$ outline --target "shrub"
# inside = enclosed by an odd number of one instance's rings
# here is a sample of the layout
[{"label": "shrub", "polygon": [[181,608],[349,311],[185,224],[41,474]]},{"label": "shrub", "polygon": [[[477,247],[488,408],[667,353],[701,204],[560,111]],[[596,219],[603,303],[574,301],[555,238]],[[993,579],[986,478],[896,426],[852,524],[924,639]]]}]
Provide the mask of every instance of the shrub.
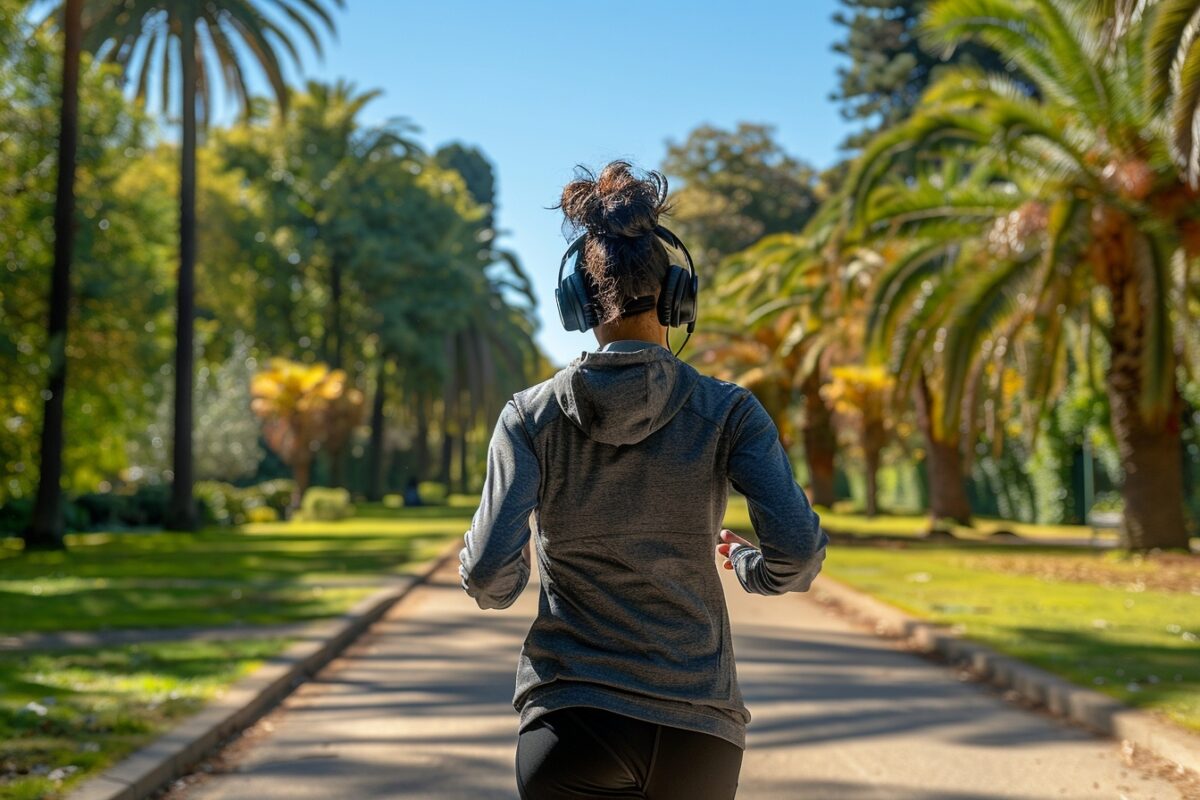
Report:
[{"label": "shrub", "polygon": [[285,516],[290,508],[296,487],[294,480],[282,478],[264,482],[248,488],[263,500],[261,504],[276,511],[281,518]]},{"label": "shrub", "polygon": [[448,494],[446,486],[439,482],[425,481],[418,484],[418,489],[422,502],[427,505],[446,505]]},{"label": "shrub", "polygon": [[169,497],[170,487],[165,484],[148,484],[139,487],[128,496],[123,508],[121,522],[132,527],[147,526],[160,526],[164,524]]},{"label": "shrub", "polygon": [[393,493],[383,496],[382,503],[385,508],[392,509],[398,509],[404,507],[404,501],[402,496],[398,494]]},{"label": "shrub", "polygon": [[307,521],[333,521],[342,519],[352,516],[355,510],[351,502],[349,491],[340,488],[310,487],[304,494],[301,504],[301,508],[297,518]]},{"label": "shrub", "polygon": [[237,525],[246,522],[246,495],[250,494],[227,483],[212,481],[200,481],[195,484],[194,493],[200,504],[202,522],[206,525]]},{"label": "shrub", "polygon": [[280,519],[280,513],[273,508],[263,505],[246,509],[246,519],[247,523],[264,523],[275,522]]},{"label": "shrub", "polygon": [[11,500],[0,507],[0,534],[13,535],[20,535],[29,525],[32,515],[33,503],[31,499],[21,498]]}]

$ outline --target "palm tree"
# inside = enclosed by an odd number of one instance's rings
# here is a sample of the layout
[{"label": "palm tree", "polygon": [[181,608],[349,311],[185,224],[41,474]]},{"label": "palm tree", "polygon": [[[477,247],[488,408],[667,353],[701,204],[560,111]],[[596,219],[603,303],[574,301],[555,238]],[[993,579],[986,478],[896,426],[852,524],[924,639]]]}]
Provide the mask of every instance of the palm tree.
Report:
[{"label": "palm tree", "polygon": [[1200,185],[1200,97],[1200,0],[1090,0],[1090,13],[1099,25],[1109,46],[1115,46],[1125,37],[1132,35],[1142,37],[1147,58],[1143,67],[1147,90],[1154,102],[1166,111],[1168,130],[1167,138],[1174,159],[1192,187]]},{"label": "palm tree", "polygon": [[[1124,477],[1126,545],[1132,549],[1186,547],[1177,367],[1191,357],[1180,334],[1193,287],[1187,272],[1200,254],[1195,228],[1200,217],[1200,195],[1175,165],[1155,101],[1155,83],[1141,68],[1148,60],[1142,26],[1152,23],[1153,14],[1129,23],[1137,29],[1106,47],[1104,29],[1055,0],[940,0],[931,7],[921,35],[930,46],[975,41],[1006,53],[1036,90],[1036,99],[1006,76],[962,68],[951,69],[929,91],[911,119],[876,138],[864,151],[851,177],[848,212],[862,231],[875,235],[903,235],[943,250],[946,257],[925,259],[909,274],[896,273],[890,303],[915,307],[909,327],[918,336],[935,337],[944,380],[943,426],[955,430],[985,366],[1027,358],[1027,385],[1035,402],[1047,403],[1055,373],[1064,370],[1062,324],[1069,317],[1088,317],[1102,324],[1110,355],[1106,384]],[[936,164],[959,159],[970,165],[953,183],[920,177],[897,181],[891,170],[902,158]],[[1034,358],[1026,349],[1033,340],[1041,350]]]},{"label": "palm tree", "polygon": [[[168,528],[193,531],[197,522],[192,490],[192,395],[194,364],[194,277],[196,254],[196,152],[198,127],[207,123],[212,102],[212,91],[219,79],[247,115],[251,105],[244,61],[247,55],[266,76],[280,105],[286,106],[288,92],[278,52],[284,50],[298,66],[301,58],[288,31],[264,12],[269,7],[302,33],[319,55],[322,48],[314,20],[332,32],[335,27],[327,5],[344,6],[344,0],[91,0],[84,19],[84,48],[130,72],[136,71],[136,97],[146,99],[152,75],[169,76],[176,62],[182,107],[180,209],[180,260],[177,294],[177,329],[174,400],[173,487],[168,516]],[[164,112],[169,104],[170,81],[163,79],[161,89]]]},{"label": "palm tree", "polygon": [[78,92],[81,57],[83,0],[67,0],[61,8],[64,36],[62,91],[58,153],[58,168],[54,222],[55,239],[48,328],[48,344],[50,352],[50,371],[44,408],[38,490],[30,526],[23,539],[27,549],[55,549],[63,547],[64,528],[61,499],[61,485],[66,367],[66,346],[74,233],[76,159],[78,132]]}]

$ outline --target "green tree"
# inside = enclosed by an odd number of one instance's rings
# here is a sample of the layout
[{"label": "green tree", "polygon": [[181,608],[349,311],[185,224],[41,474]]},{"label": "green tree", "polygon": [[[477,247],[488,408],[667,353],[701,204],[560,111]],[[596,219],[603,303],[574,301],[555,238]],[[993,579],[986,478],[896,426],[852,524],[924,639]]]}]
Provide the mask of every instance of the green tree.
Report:
[{"label": "green tree", "polygon": [[[1197,290],[1187,271],[1200,255],[1196,234],[1200,195],[1183,181],[1160,132],[1152,84],[1138,67],[1146,62],[1145,37],[1134,33],[1105,48],[1103,30],[1051,0],[940,0],[930,8],[923,41],[948,48],[968,39],[1004,52],[1037,87],[1037,100],[1004,76],[959,66],[933,85],[910,120],[876,138],[865,150],[851,179],[853,216],[863,228],[879,234],[923,238],[946,250],[948,258],[926,259],[895,269],[880,279],[890,306],[914,308],[907,327],[933,342],[945,370],[945,427],[956,428],[962,415],[975,413],[967,399],[988,365],[1018,364],[1032,397],[1044,405],[1064,367],[1063,323],[1074,315],[1103,329],[1109,354],[1105,384],[1122,467],[1126,544],[1133,549],[1188,546],[1184,515],[1178,365],[1195,357],[1178,331]],[[951,182],[936,174],[890,178],[894,164],[913,155],[928,161],[962,158],[970,167]]]},{"label": "green tree", "polygon": [[682,143],[669,143],[662,170],[683,183],[671,194],[674,210],[670,226],[687,243],[701,277],[702,287],[715,275],[720,260],[746,248],[769,234],[800,231],[818,208],[815,187],[818,175],[810,166],[788,155],[774,139],[772,127],[741,122],[733,132],[709,126],[697,127]]},{"label": "green tree", "polygon": [[[136,92],[140,100],[149,92],[150,75],[169,75],[176,67],[181,106],[180,255],[178,275],[173,454],[173,487],[167,525],[179,530],[193,530],[197,522],[192,490],[193,472],[194,295],[196,252],[196,157],[198,129],[208,121],[212,87],[222,80],[227,91],[248,111],[249,103],[245,62],[248,57],[265,74],[281,107],[289,96],[277,51],[283,50],[299,64],[299,54],[289,32],[265,13],[265,7],[273,7],[306,37],[319,54],[322,46],[312,19],[332,30],[334,26],[326,3],[321,0],[207,0],[203,2],[97,0],[88,5],[84,23],[84,47],[129,71],[137,64]],[[171,81],[162,81],[163,110],[168,106]],[[330,0],[340,8],[345,0]]]},{"label": "green tree", "polygon": [[929,0],[841,0],[842,9],[834,14],[834,22],[845,29],[844,38],[833,45],[833,50],[849,59],[849,65],[838,68],[838,88],[829,98],[840,104],[843,119],[862,124],[862,129],[848,136],[842,146],[848,150],[859,150],[874,134],[906,119],[916,106],[938,69],[948,63],[974,64],[990,70],[1005,70],[1004,62],[988,49],[966,41],[943,57],[922,45],[915,33],[921,16],[930,4]]},{"label": "green tree", "polygon": [[[160,184],[140,182],[147,165],[145,146],[150,123],[122,94],[115,69],[89,66],[85,55],[80,76],[76,208],[68,325],[62,351],[70,378],[64,401],[62,484],[66,491],[93,490],[104,481],[114,479],[126,465],[125,445],[146,423],[148,410],[136,402],[168,354],[168,276],[163,269],[171,239],[170,196]],[[0,51],[0,187],[0,255],[6,272],[0,287],[0,415],[4,433],[0,438],[0,503],[29,504],[38,467],[39,422],[52,361],[46,334],[54,246],[55,161],[60,109],[58,82],[61,46],[49,30],[31,31],[20,16],[13,18],[21,35]]]},{"label": "green tree", "polygon": [[30,527],[25,536],[25,547],[46,549],[63,547],[62,468],[64,417],[64,398],[66,387],[66,349],[74,234],[76,162],[79,120],[79,81],[81,64],[82,0],[66,0],[62,8],[63,49],[57,180],[54,216],[54,256],[49,305],[48,338],[50,362],[49,377],[43,410],[38,491]]}]

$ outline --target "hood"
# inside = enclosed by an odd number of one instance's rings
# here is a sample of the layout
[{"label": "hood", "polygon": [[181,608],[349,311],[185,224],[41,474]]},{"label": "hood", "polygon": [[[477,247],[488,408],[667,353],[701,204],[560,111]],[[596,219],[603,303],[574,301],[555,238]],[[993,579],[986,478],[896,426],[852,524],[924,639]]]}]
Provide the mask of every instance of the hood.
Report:
[{"label": "hood", "polygon": [[699,380],[699,374],[661,345],[648,344],[638,349],[603,350],[583,353],[555,375],[552,386],[558,404],[569,419],[592,440],[615,446],[636,444],[667,424],[685,403]]}]

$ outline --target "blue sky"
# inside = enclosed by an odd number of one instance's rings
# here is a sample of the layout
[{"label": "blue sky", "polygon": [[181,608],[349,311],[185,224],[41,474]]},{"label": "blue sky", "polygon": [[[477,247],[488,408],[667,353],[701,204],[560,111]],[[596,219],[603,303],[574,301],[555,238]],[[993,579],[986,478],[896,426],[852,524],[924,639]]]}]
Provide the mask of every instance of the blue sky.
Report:
[{"label": "blue sky", "polygon": [[561,329],[552,300],[557,264],[565,247],[558,212],[549,210],[577,163],[596,166],[622,156],[645,168],[660,166],[668,140],[681,140],[701,122],[730,128],[741,120],[772,124],[788,151],[820,167],[833,163],[847,128],[826,96],[833,90],[839,58],[829,50],[839,31],[830,21],[837,0],[642,2],[589,2],[530,0],[516,2],[371,0],[348,0],[346,10],[338,14],[338,39],[327,46],[324,61],[310,59],[304,77],[349,79],[360,89],[379,88],[385,92],[364,114],[368,121],[404,116],[421,128],[420,140],[431,149],[455,139],[481,147],[494,163],[498,178],[500,227],[510,232],[504,241],[519,254],[536,286],[543,323],[538,340],[558,365],[596,345],[592,334],[567,333]]}]

